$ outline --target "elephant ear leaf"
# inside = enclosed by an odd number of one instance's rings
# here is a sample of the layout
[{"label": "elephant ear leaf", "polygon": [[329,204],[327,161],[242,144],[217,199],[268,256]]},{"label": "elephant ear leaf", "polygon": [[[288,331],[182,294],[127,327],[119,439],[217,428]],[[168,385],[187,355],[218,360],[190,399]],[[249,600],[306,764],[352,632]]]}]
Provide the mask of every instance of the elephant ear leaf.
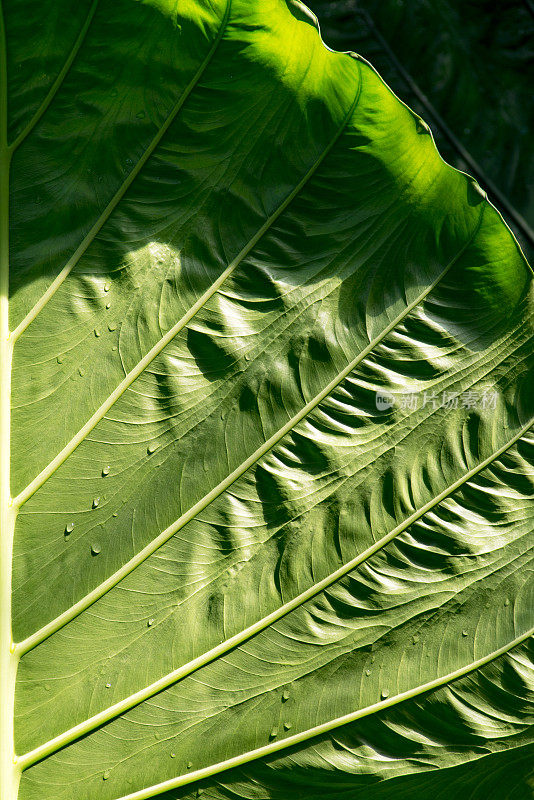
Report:
[{"label": "elephant ear leaf", "polygon": [[327,50],[303,4],[278,0],[105,0],[44,3],[3,0],[1,40],[0,325],[1,800],[141,800],[151,797],[273,800],[338,798],[527,799],[532,788],[532,536],[534,517],[533,275],[510,231],[475,182],[440,159],[427,125],[396,98],[365,59]]}]

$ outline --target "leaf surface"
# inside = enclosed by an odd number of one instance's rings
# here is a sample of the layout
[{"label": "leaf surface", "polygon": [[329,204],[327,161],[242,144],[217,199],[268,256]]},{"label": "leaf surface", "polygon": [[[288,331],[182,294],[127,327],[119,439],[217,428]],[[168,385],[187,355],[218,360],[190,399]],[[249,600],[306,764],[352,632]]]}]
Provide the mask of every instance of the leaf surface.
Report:
[{"label": "leaf surface", "polygon": [[311,0],[310,5],[319,18],[324,39],[332,47],[342,50],[355,50],[367,58],[404,102],[425,118],[431,127],[440,152],[449,163],[477,177],[518,237],[528,257],[534,247],[534,206],[531,188],[534,184],[534,160],[528,132],[532,126],[531,82],[534,24],[534,7],[529,0],[508,0],[497,5],[489,0],[411,0],[407,3],[390,0]]},{"label": "leaf surface", "polygon": [[[111,1],[41,4],[2,0],[6,33],[7,143],[1,153],[10,170],[1,205],[9,217],[9,322],[11,337],[2,344],[2,426],[9,406],[12,505],[2,499],[2,542],[13,536],[12,613],[16,683],[14,716],[19,800],[108,800],[205,795],[215,798],[357,797],[446,797],[449,785],[467,785],[473,799],[492,797],[484,780],[491,769],[502,798],[529,797],[532,707],[533,354],[532,273],[508,228],[474,181],[441,161],[425,123],[397,99],[365,60],[326,49],[303,6],[278,0]],[[6,707],[15,687],[3,678]]]}]

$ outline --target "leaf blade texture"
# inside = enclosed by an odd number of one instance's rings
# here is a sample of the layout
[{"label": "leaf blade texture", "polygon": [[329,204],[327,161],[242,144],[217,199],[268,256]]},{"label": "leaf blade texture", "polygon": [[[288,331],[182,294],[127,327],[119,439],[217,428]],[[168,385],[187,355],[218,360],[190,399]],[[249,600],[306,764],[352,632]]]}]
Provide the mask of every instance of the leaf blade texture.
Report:
[{"label": "leaf blade texture", "polygon": [[474,181],[441,161],[425,123],[398,100],[364,59],[327,50],[303,6],[279,0],[81,3],[61,26],[67,3],[31,5],[4,0],[7,105],[5,155],[9,162],[9,281],[9,370],[12,507],[3,499],[2,520],[13,520],[12,620],[17,666],[14,718],[20,800],[79,800],[162,797],[262,798],[363,796],[436,797],[465,782],[474,798],[488,797],[485,765],[492,765],[501,797],[528,796],[532,730],[532,533],[533,511],[532,273],[510,231]]}]

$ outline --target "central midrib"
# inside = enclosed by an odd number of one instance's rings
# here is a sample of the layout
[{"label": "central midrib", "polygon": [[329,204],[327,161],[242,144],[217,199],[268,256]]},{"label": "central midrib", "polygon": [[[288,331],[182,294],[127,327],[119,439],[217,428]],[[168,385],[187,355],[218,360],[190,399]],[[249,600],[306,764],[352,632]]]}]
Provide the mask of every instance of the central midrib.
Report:
[{"label": "central midrib", "polygon": [[11,615],[12,593],[12,559],[15,516],[10,494],[10,477],[11,377],[12,345],[9,332],[9,230],[10,154],[7,138],[7,58],[4,13],[0,0],[0,800],[16,800],[21,771],[15,764],[14,737],[14,708],[15,686],[18,658],[13,649]]}]

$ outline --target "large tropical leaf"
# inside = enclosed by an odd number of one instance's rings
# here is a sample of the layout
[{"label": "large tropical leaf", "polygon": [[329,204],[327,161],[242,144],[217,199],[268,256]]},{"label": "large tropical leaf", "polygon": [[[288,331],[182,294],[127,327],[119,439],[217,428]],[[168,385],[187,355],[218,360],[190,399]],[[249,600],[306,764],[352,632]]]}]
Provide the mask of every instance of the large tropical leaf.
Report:
[{"label": "large tropical leaf", "polygon": [[1,800],[139,800],[150,797],[287,798],[530,798],[532,793],[532,555],[533,505],[532,274],[509,230],[475,183],[440,160],[426,124],[399,102],[366,61],[325,49],[304,6],[280,0],[99,0],[3,1],[1,200],[1,579]]}]

